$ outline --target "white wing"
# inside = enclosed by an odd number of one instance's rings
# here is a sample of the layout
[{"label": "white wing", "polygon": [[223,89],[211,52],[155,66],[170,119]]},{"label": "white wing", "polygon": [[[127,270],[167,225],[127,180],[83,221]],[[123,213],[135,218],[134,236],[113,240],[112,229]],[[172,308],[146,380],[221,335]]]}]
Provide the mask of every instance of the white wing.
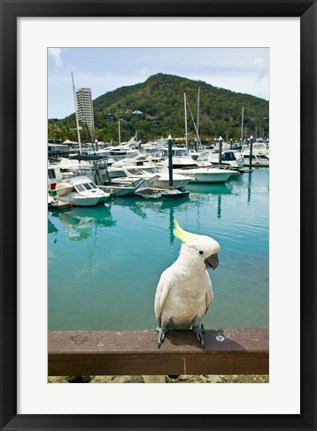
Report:
[{"label": "white wing", "polygon": [[158,321],[159,325],[161,325],[161,317],[162,311],[170,290],[172,284],[169,275],[168,267],[168,269],[163,272],[159,281],[156,292],[154,308],[157,321]]},{"label": "white wing", "polygon": [[206,294],[206,310],[205,314],[206,314],[211,304],[213,299],[212,290],[210,289],[209,288]]}]

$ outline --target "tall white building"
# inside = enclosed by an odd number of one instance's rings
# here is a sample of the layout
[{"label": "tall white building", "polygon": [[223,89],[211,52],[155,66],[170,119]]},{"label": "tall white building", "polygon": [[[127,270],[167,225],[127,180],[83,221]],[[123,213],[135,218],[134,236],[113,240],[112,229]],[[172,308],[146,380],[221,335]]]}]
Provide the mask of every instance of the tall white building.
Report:
[{"label": "tall white building", "polygon": [[92,98],[91,93],[91,89],[89,88],[81,88],[77,90],[76,89],[77,104],[78,118],[80,123],[87,124],[88,128],[93,129],[94,127],[94,116]]}]

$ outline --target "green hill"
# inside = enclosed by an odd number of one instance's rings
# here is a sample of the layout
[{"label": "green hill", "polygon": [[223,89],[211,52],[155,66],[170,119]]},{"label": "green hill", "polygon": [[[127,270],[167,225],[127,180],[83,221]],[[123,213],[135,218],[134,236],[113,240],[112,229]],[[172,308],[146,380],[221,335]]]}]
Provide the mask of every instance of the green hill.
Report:
[{"label": "green hill", "polygon": [[[184,93],[186,93],[189,108],[187,108],[189,138],[195,138],[195,130],[190,111],[195,121],[197,116],[197,101],[198,87],[200,91],[200,99],[199,122],[200,136],[202,141],[212,140],[220,135],[225,139],[238,139],[241,134],[241,111],[244,106],[244,124],[247,136],[259,136],[268,135],[269,102],[250,95],[238,93],[215,87],[202,81],[196,81],[176,76],[159,73],[148,78],[145,82],[129,86],[122,87],[98,97],[93,101],[95,121],[95,138],[99,140],[118,142],[118,122],[120,118],[121,142],[130,139],[137,131],[139,139],[145,141],[170,134],[174,137],[184,137]],[[73,114],[62,120],[49,119],[49,139],[76,140],[75,122],[75,115]],[[83,127],[82,136],[83,142],[89,141],[88,135]]]}]

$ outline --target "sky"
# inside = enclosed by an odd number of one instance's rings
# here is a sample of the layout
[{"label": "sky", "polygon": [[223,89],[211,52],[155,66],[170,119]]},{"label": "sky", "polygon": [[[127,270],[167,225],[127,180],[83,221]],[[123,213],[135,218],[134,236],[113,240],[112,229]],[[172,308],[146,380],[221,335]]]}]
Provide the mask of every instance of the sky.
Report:
[{"label": "sky", "polygon": [[191,79],[204,81],[214,86],[252,95],[269,100],[269,48],[59,48],[55,48],[48,48],[48,118],[64,118],[75,111],[72,81],[72,72],[74,77],[75,88],[90,87],[94,99],[107,92],[118,88],[143,82],[152,75],[159,73],[171,74]]}]

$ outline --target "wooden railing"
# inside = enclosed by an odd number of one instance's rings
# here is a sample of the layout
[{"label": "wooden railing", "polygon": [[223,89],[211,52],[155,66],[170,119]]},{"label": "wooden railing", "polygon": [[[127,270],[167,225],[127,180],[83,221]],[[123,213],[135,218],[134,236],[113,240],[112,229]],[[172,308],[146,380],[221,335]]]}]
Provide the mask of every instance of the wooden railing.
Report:
[{"label": "wooden railing", "polygon": [[170,331],[160,349],[157,346],[157,332],[151,331],[50,331],[48,335],[48,375],[52,376],[81,375],[155,375],[208,374],[269,374],[269,333],[267,329],[227,329],[223,330],[207,330],[205,334],[206,345],[204,349],[200,347],[191,331]]}]

